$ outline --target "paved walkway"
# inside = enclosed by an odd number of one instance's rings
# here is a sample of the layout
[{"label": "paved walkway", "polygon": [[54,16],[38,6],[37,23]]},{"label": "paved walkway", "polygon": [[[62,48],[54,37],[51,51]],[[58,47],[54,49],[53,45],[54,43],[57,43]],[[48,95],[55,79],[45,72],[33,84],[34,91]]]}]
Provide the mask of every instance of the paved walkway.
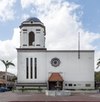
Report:
[{"label": "paved walkway", "polygon": [[52,102],[53,101],[54,102],[58,102],[56,101],[63,102],[61,101],[68,102],[100,102],[100,94],[74,94],[70,96],[46,96],[45,94],[35,93],[19,93],[7,92],[3,92],[5,93],[0,93],[0,102],[34,102],[32,101],[37,102],[37,101],[40,102],[49,102],[47,101]]}]

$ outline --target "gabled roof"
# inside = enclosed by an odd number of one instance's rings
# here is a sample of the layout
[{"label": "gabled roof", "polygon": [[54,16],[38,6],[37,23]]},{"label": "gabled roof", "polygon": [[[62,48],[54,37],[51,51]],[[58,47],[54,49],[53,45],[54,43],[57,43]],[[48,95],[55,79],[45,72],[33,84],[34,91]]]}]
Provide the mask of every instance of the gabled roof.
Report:
[{"label": "gabled roof", "polygon": [[61,75],[59,74],[61,73],[52,73],[48,80],[49,81],[63,81],[63,79]]}]

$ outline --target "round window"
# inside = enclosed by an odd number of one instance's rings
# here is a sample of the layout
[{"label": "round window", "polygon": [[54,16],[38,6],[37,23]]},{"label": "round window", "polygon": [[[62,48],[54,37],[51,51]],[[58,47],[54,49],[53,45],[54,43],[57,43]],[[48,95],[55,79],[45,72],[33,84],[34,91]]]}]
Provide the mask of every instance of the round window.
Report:
[{"label": "round window", "polygon": [[60,60],[57,58],[53,58],[51,61],[51,65],[55,67],[59,66],[60,64]]}]

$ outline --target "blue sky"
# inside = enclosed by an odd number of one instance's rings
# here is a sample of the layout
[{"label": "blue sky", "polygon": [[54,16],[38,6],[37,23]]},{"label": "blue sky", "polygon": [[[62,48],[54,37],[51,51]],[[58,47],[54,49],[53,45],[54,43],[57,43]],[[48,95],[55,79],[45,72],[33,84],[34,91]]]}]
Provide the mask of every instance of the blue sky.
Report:
[{"label": "blue sky", "polygon": [[[19,31],[18,27],[20,26],[21,22],[29,17],[37,17],[43,22],[46,27],[46,31],[47,35],[46,36],[46,47],[49,49],[67,49],[65,50],[72,49],[77,49],[77,35],[79,31],[81,34],[81,49],[89,50],[90,49],[95,50],[96,54],[95,55],[95,63],[98,58],[100,58],[100,11],[100,0],[0,0],[0,48],[0,53],[4,53],[0,56],[1,59],[6,59],[11,60],[16,64],[17,59],[16,58],[16,47],[19,47]],[[15,73],[18,71],[14,70],[13,72]],[[0,62],[1,67],[5,67],[1,64]],[[56,47],[52,46],[55,44]]]},{"label": "blue sky", "polygon": [[[91,0],[93,1],[89,0],[67,0],[72,3],[72,2],[80,5],[81,7],[77,12],[78,15],[80,13],[78,12],[83,12],[82,17],[81,15],[80,19],[82,22],[84,29],[90,31],[98,33],[100,33],[100,0]],[[20,0],[16,0],[16,2],[14,6],[13,7],[13,8],[15,12],[15,18],[13,20],[9,20],[5,22],[2,22],[2,20],[0,26],[1,30],[0,39],[3,40],[11,39],[13,33],[13,29],[14,27],[18,27],[21,21],[21,15],[26,12],[28,13],[30,11],[31,7],[27,9],[23,10],[21,7],[21,5]],[[31,14],[31,16],[35,16],[33,15]],[[5,27],[6,29],[6,30],[4,29]]]},{"label": "blue sky", "polygon": [[100,19],[99,21],[100,15],[100,7],[99,3],[100,5],[100,0],[91,0],[93,1],[89,0],[68,0],[68,1],[76,3],[82,6],[81,7],[80,9],[83,13],[83,14],[80,19],[82,21],[83,27],[87,30],[98,33],[99,31],[100,33]]},{"label": "blue sky", "polygon": [[[91,32],[100,33],[100,18],[99,20],[100,16],[100,0],[91,0],[93,1],[89,0],[65,0],[72,3],[80,4],[78,5],[82,6],[77,10],[77,15],[80,15],[80,11],[81,12],[83,13],[81,17],[80,16],[81,23],[82,21],[83,27],[84,29]],[[33,14],[33,15],[29,12],[31,8],[30,6],[28,9],[22,9],[21,5],[20,0],[16,0],[16,1],[12,9],[14,10],[15,14],[15,16],[13,20],[8,20],[3,22],[1,19],[0,24],[0,40],[4,40],[11,39],[13,33],[13,29],[14,27],[18,27],[21,22],[21,18],[22,14],[27,13],[31,15],[29,16],[37,16]],[[4,29],[5,27],[6,29],[6,30]]]}]

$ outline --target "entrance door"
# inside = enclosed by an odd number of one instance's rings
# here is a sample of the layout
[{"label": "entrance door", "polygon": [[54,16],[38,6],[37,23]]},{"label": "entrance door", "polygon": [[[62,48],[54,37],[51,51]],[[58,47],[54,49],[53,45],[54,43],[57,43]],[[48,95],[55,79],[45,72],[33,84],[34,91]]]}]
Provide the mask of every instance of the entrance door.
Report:
[{"label": "entrance door", "polygon": [[49,86],[49,90],[62,90],[63,88],[63,81],[50,81],[48,82]]},{"label": "entrance door", "polygon": [[59,74],[61,73],[52,73],[49,78],[48,80],[49,90],[62,90],[63,88],[63,81],[64,81],[61,75]]}]

